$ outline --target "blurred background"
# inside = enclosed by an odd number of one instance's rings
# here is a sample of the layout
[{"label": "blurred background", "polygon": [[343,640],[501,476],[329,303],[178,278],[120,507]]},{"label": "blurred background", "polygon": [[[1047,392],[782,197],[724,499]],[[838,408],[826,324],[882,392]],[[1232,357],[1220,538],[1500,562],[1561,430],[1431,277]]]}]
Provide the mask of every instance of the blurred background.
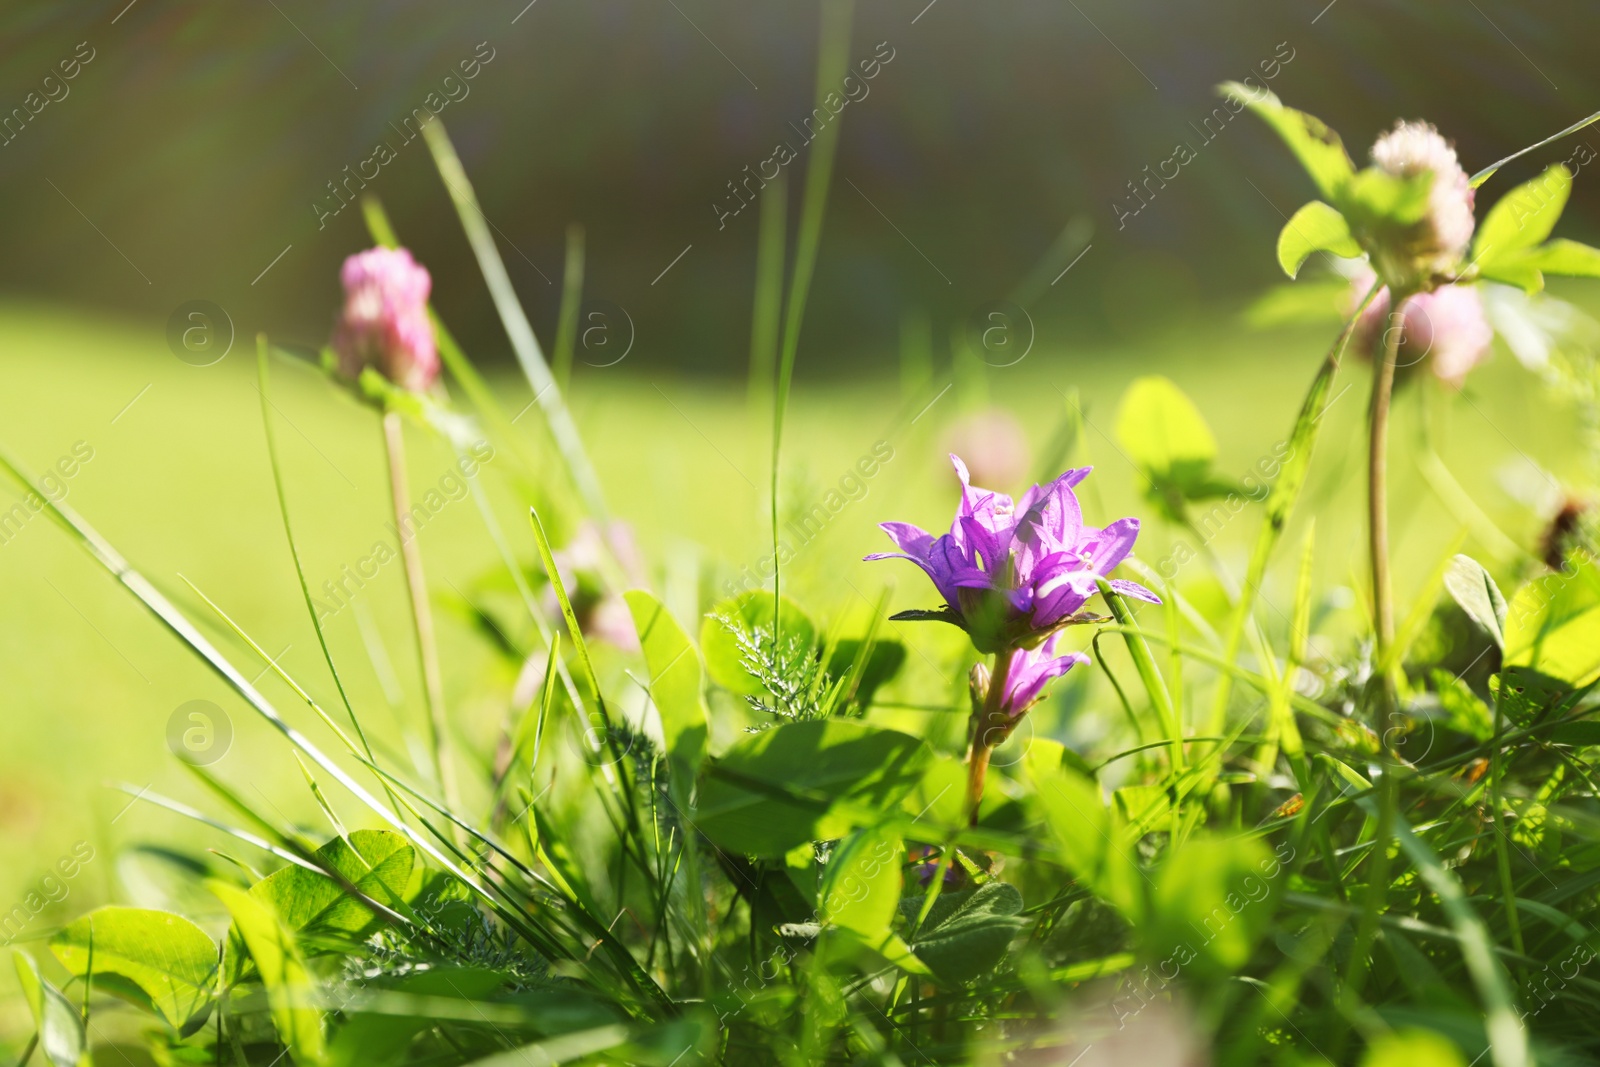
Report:
[{"label": "blurred background", "polygon": [[[548,351],[554,334],[569,224],[586,233],[585,295],[628,326],[626,359],[578,358],[568,399],[613,507],[641,548],[640,578],[690,621],[768,552],[768,417],[747,394],[758,215],[743,184],[788,144],[791,250],[814,90],[819,13],[815,2],[500,0],[465,4],[11,0],[0,22],[0,442],[38,471],[64,462],[64,497],[207,629],[298,725],[325,743],[330,735],[197,599],[193,581],[330,708],[337,702],[293,579],[263,441],[251,337],[320,347],[338,310],[340,261],[370,243],[352,194],[374,194],[434,279],[434,304],[513,415],[532,401],[427,147],[413,133],[417,108],[437,110],[453,137],[517,291]],[[1184,536],[1155,520],[1114,437],[1117,398],[1138,374],[1171,375],[1216,430],[1220,473],[1242,479],[1276,455],[1334,327],[1259,323],[1241,312],[1282,280],[1272,250],[1284,218],[1313,195],[1308,181],[1259,121],[1218,108],[1216,82],[1251,79],[1334,126],[1357,158],[1395,118],[1430,118],[1454,141],[1471,172],[1600,108],[1593,5],[1580,2],[1317,0],[1203,2],[861,0],[847,55],[875,72],[851,86],[799,355],[780,494],[784,522],[812,507],[882,443],[892,456],[785,571],[785,587],[830,624],[859,625],[889,582],[895,608],[928,606],[931,596],[908,565],[856,561],[885,546],[877,521],[948,524],[954,486],[944,452],[965,453],[984,483],[1013,491],[1071,461],[1098,466],[1084,493],[1092,521],[1146,515],[1139,557],[1159,566]],[[60,920],[106,900],[157,899],[179,882],[159,850],[198,831],[129,795],[152,791],[215,807],[169,751],[180,709],[197,698],[223,708],[232,738],[212,770],[290,820],[319,816],[285,747],[52,524],[38,514],[0,531],[0,913],[17,903],[29,919],[0,940],[43,941]],[[1576,416],[1501,348],[1459,396],[1403,388],[1394,440],[1415,442],[1426,395],[1440,452],[1491,522],[1528,547],[1569,482],[1589,478]],[[382,442],[374,416],[302,363],[274,362],[273,406],[308,576],[320,588],[390,539]],[[474,507],[452,496],[421,536],[446,665],[446,701],[464,760],[492,760],[520,667],[468,607],[505,594],[498,553]],[[423,707],[400,574],[390,566],[328,622],[333,652],[384,753],[399,758]],[[1360,631],[1362,369],[1352,368],[1331,410],[1289,545],[1314,517],[1329,632]],[[1412,466],[1391,474],[1402,606],[1464,525]],[[913,629],[904,700],[962,700],[965,650],[952,635]],[[174,358],[168,322],[194,300],[219,307],[233,327],[233,349],[209,367]],[[999,300],[1027,310],[1029,347],[1022,360],[972,358],[951,340]],[[518,560],[536,572],[523,491],[500,458],[482,480]],[[1600,195],[1581,170],[1560,233],[1593,243],[1600,234]],[[413,494],[441,484],[452,458],[437,441],[411,433]],[[1493,196],[1600,137],[1592,129],[1507,167]],[[1258,525],[1253,508],[1209,546],[1238,573]],[[1031,718],[1064,729],[1090,674]],[[41,880],[81,843],[95,856],[65,888]],[[558,469],[536,413],[516,422],[530,452]],[[1177,577],[1195,599],[1221,596],[1196,562]],[[27,1033],[16,1004],[0,1011],[0,1038]],[[1289,576],[1272,575],[1263,602],[1287,605]],[[578,536],[554,500],[559,543]],[[1580,284],[1557,291],[1594,308]],[[0,514],[21,498],[7,483]]]},{"label": "blurred background", "polygon": [[[94,58],[0,148],[0,286],[7,296],[115,311],[158,332],[177,305],[201,298],[225,307],[239,329],[320,344],[336,309],[338,261],[367,242],[358,210],[340,211],[332,188],[363,174],[436,279],[436,303],[478,359],[495,359],[507,347],[422,142],[403,139],[413,108],[439,105],[536,328],[554,324],[567,224],[586,227],[587,292],[627,309],[638,334],[626,373],[742,374],[746,360],[757,212],[718,215],[739,202],[731,190],[787,140],[806,161],[801,128],[813,102],[818,16],[814,2],[742,3],[714,0],[506,0],[470,4],[112,1],[64,5],[15,0],[0,11],[0,113],[10,113],[84,42]],[[853,373],[892,354],[903,314],[921,308],[941,327],[1015,291],[1044,262],[1050,278],[1088,243],[1093,252],[1029,306],[1043,338],[1123,337],[1193,322],[1275,280],[1271,240],[1311,187],[1258,122],[1211,123],[1216,82],[1250,77],[1341,131],[1356,157],[1396,118],[1428,117],[1456,142],[1469,173],[1595,110],[1594,9],[1576,0],[1333,0],[1167,2],[875,0],[857,5],[850,61],[892,56],[843,111],[842,142],[801,362],[803,375]],[[1600,201],[1578,193],[1566,221],[1574,238],[1594,238]],[[1196,152],[1174,180],[1168,163],[1180,142]],[[1079,227],[1056,260],[1049,250],[1074,219]],[[1518,181],[1548,160],[1539,158],[1505,176]],[[372,165],[378,143],[389,143],[393,159]],[[491,56],[466,80],[459,64]],[[796,214],[800,167],[789,167]]]}]

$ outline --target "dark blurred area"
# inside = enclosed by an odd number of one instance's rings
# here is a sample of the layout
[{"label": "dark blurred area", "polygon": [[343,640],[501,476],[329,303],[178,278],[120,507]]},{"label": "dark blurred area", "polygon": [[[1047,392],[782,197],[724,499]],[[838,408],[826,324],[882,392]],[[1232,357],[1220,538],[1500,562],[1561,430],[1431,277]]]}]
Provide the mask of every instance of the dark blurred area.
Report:
[{"label": "dark blurred area", "polygon": [[[568,222],[587,229],[588,293],[626,308],[638,330],[630,369],[741,374],[746,366],[758,212],[718,219],[736,183],[786,141],[799,150],[789,172],[792,236],[807,153],[796,129],[812,109],[819,17],[817,3],[682,0],[496,0],[492,3],[114,0],[79,4],[13,0],[0,13],[0,114],[10,116],[0,151],[0,294],[126,314],[159,338],[174,307],[199,298],[225,306],[239,331],[320,344],[337,305],[339,260],[369,243],[358,208],[339,211],[331,187],[362,166],[404,240],[434,273],[436,306],[479,359],[499,359],[508,347],[424,142],[404,139],[412,109],[439,103],[519,292],[546,344],[553,335]],[[1313,196],[1310,184],[1257,120],[1212,121],[1215,83],[1250,76],[1339,129],[1356,157],[1397,117],[1434,120],[1473,171],[1600,108],[1600,70],[1593,57],[1600,17],[1592,1],[1280,0],[1014,2],[863,0],[856,4],[850,60],[893,54],[842,113],[842,139],[801,353],[802,374],[892,371],[903,316],[922,308],[942,334],[1034,275],[1045,280],[1031,306],[1042,340],[1182,328],[1236,306],[1277,279],[1272,242],[1286,215]],[[1580,174],[1565,227],[1594,240],[1600,197]],[[1571,153],[1571,143],[1546,148],[1496,178],[1498,190]],[[1145,183],[1182,142],[1195,152],[1174,179]],[[1056,243],[1075,218],[1080,240]],[[380,141],[393,157],[373,164]]]}]

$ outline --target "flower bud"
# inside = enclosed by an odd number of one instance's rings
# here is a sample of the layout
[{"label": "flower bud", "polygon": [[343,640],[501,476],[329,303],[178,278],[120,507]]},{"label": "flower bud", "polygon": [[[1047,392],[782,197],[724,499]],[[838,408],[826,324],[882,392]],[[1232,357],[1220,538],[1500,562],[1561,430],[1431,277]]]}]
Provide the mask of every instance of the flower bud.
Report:
[{"label": "flower bud", "polygon": [[[1352,343],[1363,358],[1373,359],[1390,339],[1389,330],[1400,330],[1395,363],[1401,373],[1426,361],[1437,379],[1458,390],[1469,372],[1489,355],[1493,335],[1477,286],[1449,284],[1429,292],[1415,294],[1403,302],[1398,314],[1394,314],[1388,288],[1381,289],[1360,319]],[[1352,280],[1352,301],[1359,301],[1371,287],[1373,276],[1370,271],[1362,271]]]},{"label": "flower bud", "polygon": [[1401,122],[1378,139],[1370,153],[1376,168],[1395,177],[1409,178],[1429,172],[1433,176],[1425,212],[1419,221],[1395,232],[1380,234],[1372,249],[1375,264],[1386,282],[1407,289],[1433,289],[1439,276],[1453,274],[1467,250],[1474,231],[1474,191],[1450,144],[1427,122]]},{"label": "flower bud", "polygon": [[424,391],[437,377],[440,367],[427,305],[432,283],[428,271],[414,261],[408,250],[378,247],[347,257],[340,274],[346,300],[332,338],[340,374],[355,380],[365,366],[373,366],[397,386],[415,392]]},{"label": "flower bud", "polygon": [[981,715],[987,701],[990,683],[990,672],[987,666],[981,662],[974,664],[969,674],[969,689],[973,715]]}]

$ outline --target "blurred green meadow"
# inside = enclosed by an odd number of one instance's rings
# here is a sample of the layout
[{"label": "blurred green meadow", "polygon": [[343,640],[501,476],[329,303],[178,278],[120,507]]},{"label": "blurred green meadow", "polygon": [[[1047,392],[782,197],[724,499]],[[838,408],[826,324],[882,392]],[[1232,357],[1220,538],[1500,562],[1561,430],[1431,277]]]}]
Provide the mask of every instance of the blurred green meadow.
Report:
[{"label": "blurred green meadow", "polygon": [[[784,589],[828,625],[859,633],[886,585],[895,608],[927,607],[930,595],[908,563],[860,561],[887,544],[875,523],[897,518],[937,529],[947,518],[957,485],[944,456],[985,412],[1007,411],[1024,431],[1027,454],[1001,457],[1037,478],[1070,462],[1096,465],[1083,491],[1089,522],[1145,515],[1137,558],[1158,567],[1182,537],[1155,518],[1115,437],[1116,402],[1140,374],[1168,374],[1198,403],[1219,441],[1219,471],[1244,480],[1282,440],[1325,345],[1326,329],[1250,330],[1227,308],[1199,326],[1112,348],[1045,339],[1017,366],[958,365],[905,385],[893,350],[847,382],[798,379],[786,439],[780,525],[823,502],[830,515],[784,570]],[[124,593],[44,512],[19,521],[12,512],[0,550],[0,666],[6,706],[0,731],[0,903],[40,912],[14,932],[19,943],[45,939],[66,916],[175,882],[160,860],[127,846],[194,841],[207,831],[112,787],[117,782],[206,806],[202,790],[169,751],[169,720],[185,701],[207,699],[223,707],[235,736],[215,770],[249,798],[304,826],[321,818],[286,745]],[[146,325],[37,304],[0,309],[5,388],[0,391],[0,440],[37,473],[58,463],[64,499],[192,615],[298,726],[321,743],[328,732],[195,597],[186,580],[209,596],[330,709],[337,703],[296,586],[273,494],[253,363],[245,338],[217,365],[197,368],[176,360]],[[569,400],[614,512],[638,538],[646,582],[689,627],[769,552],[770,427],[738,383],[657,375],[643,350],[612,369],[579,368]],[[271,390],[296,531],[312,585],[337,580],[392,538],[378,418],[302,363],[275,357]],[[507,719],[517,668],[466,608],[505,595],[495,547],[441,444],[411,432],[412,497],[438,505],[419,533],[440,631],[451,729],[465,760],[487,765]],[[1580,473],[1575,419],[1502,349],[1460,395],[1437,400],[1441,451],[1450,470],[1499,527],[1524,546],[1536,540],[1539,518],[1514,496],[1535,463],[1559,479]],[[332,615],[327,632],[354,702],[383,751],[405,755],[405,730],[420,731],[424,707],[399,564],[388,562]],[[1342,371],[1290,543],[1314,514],[1326,633],[1352,635],[1360,629],[1361,445],[1368,368],[1354,360]],[[1401,610],[1464,525],[1403,457],[1392,476]],[[910,667],[875,715],[889,725],[960,694],[973,654],[953,629],[901,622]],[[477,475],[520,562],[537,570],[524,499],[498,453]],[[525,381],[499,373],[493,388],[535,459],[554,463]],[[1110,691],[1081,671],[1030,718],[1038,732],[1061,732],[1065,706],[1108,700]],[[1238,573],[1260,520],[1254,505],[1216,527],[1211,546]],[[1420,392],[1402,390],[1395,434],[1399,458],[1415,438]],[[1198,603],[1221,595],[1198,559],[1179,568],[1176,581]],[[1264,625],[1281,630],[1288,578],[1276,573],[1264,591]],[[68,878],[57,864],[83,842],[93,855]],[[950,714],[944,741],[954,759],[965,724]],[[25,1012],[13,1001],[6,1033],[26,1036]],[[553,499],[557,546],[574,536]],[[1116,718],[1103,708],[1075,728],[1093,730]],[[1120,649],[1106,649],[1107,667],[1126,671]],[[871,477],[850,477],[878,449]]]}]

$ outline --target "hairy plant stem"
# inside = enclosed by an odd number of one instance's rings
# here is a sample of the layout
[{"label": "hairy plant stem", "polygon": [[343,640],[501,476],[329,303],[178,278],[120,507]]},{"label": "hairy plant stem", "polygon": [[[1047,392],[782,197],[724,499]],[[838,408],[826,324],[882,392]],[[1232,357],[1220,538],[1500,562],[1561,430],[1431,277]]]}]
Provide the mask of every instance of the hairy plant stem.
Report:
[{"label": "hairy plant stem", "polygon": [[428,710],[428,740],[433,769],[446,805],[454,811],[460,808],[453,769],[449,759],[442,682],[433,623],[422,562],[414,531],[409,528],[410,508],[402,423],[399,413],[385,412],[382,420],[390,478],[391,499],[412,615]]},{"label": "hairy plant stem", "polygon": [[974,708],[970,727],[971,741],[968,762],[967,805],[970,825],[976,826],[978,822],[987,771],[993,747],[1005,738],[1009,724],[1003,711],[1004,697],[1010,666],[1011,650],[1003,648],[995,654],[994,664],[982,708]]},{"label": "hairy plant stem", "polygon": [[[1374,659],[1380,677],[1375,678],[1373,720],[1385,744],[1397,705],[1397,693],[1387,659],[1396,634],[1390,575],[1387,510],[1387,450],[1389,419],[1400,343],[1403,339],[1401,309],[1411,293],[1392,292],[1390,324],[1384,332],[1381,352],[1375,354],[1372,394],[1369,409],[1368,526],[1375,642]],[[1370,955],[1387,902],[1390,879],[1389,843],[1393,837],[1398,805],[1398,758],[1386,749],[1379,757],[1383,766],[1377,785],[1378,809],[1368,871],[1367,889],[1342,992],[1347,1015],[1359,1010],[1364,984],[1370,969]]]}]

